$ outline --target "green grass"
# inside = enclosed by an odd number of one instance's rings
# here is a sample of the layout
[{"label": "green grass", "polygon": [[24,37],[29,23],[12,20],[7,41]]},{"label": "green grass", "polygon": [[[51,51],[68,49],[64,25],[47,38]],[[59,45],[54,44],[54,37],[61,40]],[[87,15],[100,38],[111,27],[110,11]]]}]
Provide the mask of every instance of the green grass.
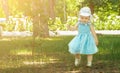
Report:
[{"label": "green grass", "polygon": [[[0,73],[45,73],[49,71],[49,72],[54,73],[70,73],[70,71],[76,71],[80,69],[74,67],[74,56],[69,53],[68,50],[68,44],[70,41],[74,36],[57,36],[59,37],[41,38],[37,38],[36,37],[35,42],[32,37],[18,38],[1,38],[0,41]],[[99,40],[99,46],[98,44],[99,51],[98,53],[94,55],[94,62],[93,60],[94,69],[97,67],[98,70],[102,70],[108,72],[120,72],[119,69],[120,71],[120,36],[102,35],[100,35],[98,36]],[[86,56],[82,54],[81,71],[83,70],[86,63]],[[101,69],[98,69],[99,68]]]}]

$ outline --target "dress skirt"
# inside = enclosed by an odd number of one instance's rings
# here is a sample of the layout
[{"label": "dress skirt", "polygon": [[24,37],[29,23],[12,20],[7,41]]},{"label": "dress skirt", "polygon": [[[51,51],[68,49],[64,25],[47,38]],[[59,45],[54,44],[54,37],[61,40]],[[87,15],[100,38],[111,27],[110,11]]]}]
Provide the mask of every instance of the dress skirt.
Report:
[{"label": "dress skirt", "polygon": [[69,52],[72,54],[96,54],[94,53],[98,52],[97,45],[96,47],[95,41],[92,34],[90,33],[80,33],[80,34],[75,36],[70,42],[68,45],[69,49]]}]

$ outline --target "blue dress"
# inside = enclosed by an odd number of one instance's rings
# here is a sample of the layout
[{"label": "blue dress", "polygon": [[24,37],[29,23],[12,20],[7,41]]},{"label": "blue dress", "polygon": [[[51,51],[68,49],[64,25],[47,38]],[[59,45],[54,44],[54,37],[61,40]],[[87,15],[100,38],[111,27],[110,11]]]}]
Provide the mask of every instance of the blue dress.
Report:
[{"label": "blue dress", "polygon": [[95,43],[95,41],[92,34],[90,30],[90,27],[91,23],[88,23],[84,24],[80,22],[78,22],[78,35],[77,35],[72,39],[68,45],[69,48],[69,52],[72,54],[96,54],[94,53],[98,52],[98,49]]}]

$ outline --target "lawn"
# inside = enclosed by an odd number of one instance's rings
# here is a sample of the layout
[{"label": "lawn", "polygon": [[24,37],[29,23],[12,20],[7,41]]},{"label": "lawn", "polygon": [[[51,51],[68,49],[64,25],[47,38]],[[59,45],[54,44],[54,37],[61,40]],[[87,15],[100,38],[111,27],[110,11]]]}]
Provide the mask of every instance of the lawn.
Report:
[{"label": "lawn", "polygon": [[46,38],[36,38],[34,41],[32,37],[8,37],[4,38],[6,37],[0,39],[0,73],[49,73],[47,72],[52,73],[120,73],[120,35],[116,36],[108,35],[100,35],[98,36],[99,40],[99,46],[98,44],[99,51],[98,53],[94,55],[93,67],[91,68],[87,68],[85,67],[86,63],[86,55],[82,55],[82,59],[81,64],[79,67],[75,67],[74,64],[74,56],[69,53],[68,50],[68,46],[67,46],[69,42],[74,36],[61,36]]}]

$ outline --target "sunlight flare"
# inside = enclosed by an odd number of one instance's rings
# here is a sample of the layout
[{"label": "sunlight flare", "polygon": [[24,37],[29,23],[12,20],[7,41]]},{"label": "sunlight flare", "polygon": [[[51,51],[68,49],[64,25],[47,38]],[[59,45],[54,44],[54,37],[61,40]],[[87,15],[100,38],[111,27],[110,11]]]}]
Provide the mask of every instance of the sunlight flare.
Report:
[{"label": "sunlight flare", "polygon": [[55,59],[51,58],[46,61],[43,60],[39,61],[24,61],[23,64],[28,65],[44,65],[52,63],[57,63],[58,61],[58,59]]},{"label": "sunlight flare", "polygon": [[32,55],[32,52],[28,51],[24,51],[22,52],[18,52],[17,55]]}]

